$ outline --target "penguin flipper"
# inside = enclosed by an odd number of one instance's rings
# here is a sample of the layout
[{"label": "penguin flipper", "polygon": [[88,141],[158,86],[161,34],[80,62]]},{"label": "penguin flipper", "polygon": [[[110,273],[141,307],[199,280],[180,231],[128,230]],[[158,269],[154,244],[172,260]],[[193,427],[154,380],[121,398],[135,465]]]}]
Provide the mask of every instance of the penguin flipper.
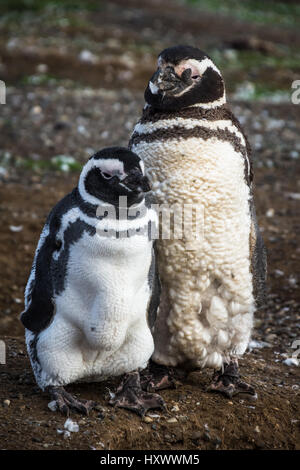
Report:
[{"label": "penguin flipper", "polygon": [[53,305],[51,301],[49,302],[45,299],[41,297],[41,291],[38,296],[33,296],[32,300],[28,308],[24,310],[21,314],[21,321],[25,328],[35,333],[38,333],[47,327],[50,323],[52,319],[54,311]]},{"label": "penguin flipper", "polygon": [[49,223],[45,226],[40,239],[32,269],[34,276],[30,283],[26,297],[25,308],[20,317],[22,324],[29,330],[35,333],[38,333],[47,327],[50,323],[54,314],[54,305],[52,300],[53,294],[53,286],[51,272],[52,253],[57,249],[56,245],[57,221],[55,217],[51,217]]},{"label": "penguin flipper", "polygon": [[254,295],[256,302],[257,307],[262,306],[266,299],[266,291],[267,269],[267,260],[266,249],[264,243],[257,221],[254,203],[252,201],[251,206],[251,221],[250,244],[251,265],[251,269],[253,277]]},{"label": "penguin flipper", "polygon": [[156,245],[156,241],[154,243],[152,254],[152,259],[148,276],[148,280],[151,291],[151,295],[150,300],[148,305],[147,318],[150,329],[152,329],[154,325],[157,316],[157,312],[159,305],[160,301],[161,289],[161,285],[159,277],[156,252],[157,252]]}]

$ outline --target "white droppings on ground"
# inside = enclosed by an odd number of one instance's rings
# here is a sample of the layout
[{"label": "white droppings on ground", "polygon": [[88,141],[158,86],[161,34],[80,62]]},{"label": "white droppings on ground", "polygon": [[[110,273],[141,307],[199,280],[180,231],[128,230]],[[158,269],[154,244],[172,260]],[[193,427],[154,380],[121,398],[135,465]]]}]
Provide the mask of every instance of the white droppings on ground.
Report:
[{"label": "white droppings on ground", "polygon": [[276,278],[284,276],[284,272],[282,270],[276,269],[275,268],[274,273]]},{"label": "white droppings on ground", "polygon": [[23,230],[23,225],[18,226],[10,225],[9,227],[11,232],[19,232]]},{"label": "white droppings on ground", "polygon": [[54,400],[48,403],[48,408],[52,411],[54,412],[57,411],[57,405],[56,400]]},{"label": "white droppings on ground", "polygon": [[290,199],[295,200],[300,200],[300,193],[287,192],[286,194],[285,192],[285,196]]},{"label": "white droppings on ground", "polygon": [[284,360],[283,363],[288,366],[299,366],[299,360],[296,358],[288,358]]},{"label": "white droppings on ground", "polygon": [[69,431],[72,432],[79,432],[79,425],[75,422],[69,418],[65,421],[64,426],[64,428]]},{"label": "white droppings on ground", "polygon": [[271,346],[269,343],[262,341],[253,340],[249,342],[248,348],[250,352],[254,349],[260,349],[268,347],[272,347]]},{"label": "white droppings on ground", "polygon": [[156,418],[160,418],[161,416],[159,414],[151,413],[148,412],[147,415],[148,416],[151,418],[156,419]]},{"label": "white droppings on ground", "polygon": [[57,433],[64,436],[62,437],[65,439],[66,439],[70,437],[71,435],[70,431],[67,430],[57,429]]}]

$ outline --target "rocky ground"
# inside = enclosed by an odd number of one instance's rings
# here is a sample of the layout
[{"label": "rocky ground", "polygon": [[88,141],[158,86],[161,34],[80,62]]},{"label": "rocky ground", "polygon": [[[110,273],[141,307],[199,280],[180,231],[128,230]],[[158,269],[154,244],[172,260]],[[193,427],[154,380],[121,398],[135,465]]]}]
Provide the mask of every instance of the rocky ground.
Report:
[{"label": "rocky ground", "polygon": [[[275,28],[246,23],[170,2],[141,1],[120,1],[102,2],[99,10],[44,10],[33,13],[26,11],[2,16],[0,20],[0,77],[8,84],[6,105],[0,105],[0,256],[1,276],[0,299],[0,331],[7,350],[7,365],[0,365],[0,442],[3,449],[300,449],[299,371],[296,343],[300,338],[300,178],[299,107],[288,100],[291,82],[299,77],[300,67],[295,49],[300,33],[292,27]],[[150,413],[144,420],[124,410],[115,410],[107,405],[108,389],[112,390],[117,382],[73,385],[69,389],[83,398],[90,398],[99,402],[99,408],[87,417],[71,416],[79,425],[79,432],[63,433],[65,418],[50,411],[47,406],[49,399],[36,388],[23,342],[23,329],[18,319],[23,307],[23,292],[42,225],[51,207],[76,184],[79,168],[92,152],[106,145],[125,145],[143,106],[143,88],[154,67],[156,54],[163,48],[173,43],[192,43],[210,51],[224,71],[233,108],[249,136],[254,155],[257,213],[268,251],[269,273],[267,304],[256,315],[255,328],[249,350],[241,362],[243,375],[257,388],[258,400],[254,403],[235,398],[230,400],[204,392],[212,371],[193,373],[175,389],[161,392],[167,404],[167,412]]]}]

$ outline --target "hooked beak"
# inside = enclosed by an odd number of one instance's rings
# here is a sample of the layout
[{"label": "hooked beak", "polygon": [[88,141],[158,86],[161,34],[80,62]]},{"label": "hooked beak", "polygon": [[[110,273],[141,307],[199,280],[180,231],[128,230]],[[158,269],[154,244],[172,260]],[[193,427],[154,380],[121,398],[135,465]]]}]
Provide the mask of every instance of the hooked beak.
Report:
[{"label": "hooked beak", "polygon": [[153,94],[155,94],[159,92],[159,91],[162,92],[173,89],[176,83],[177,79],[176,74],[173,68],[171,67],[167,67],[163,70],[159,67],[152,77],[149,83],[150,89]]},{"label": "hooked beak", "polygon": [[122,184],[124,185],[130,190],[134,192],[140,193],[144,192],[145,193],[150,191],[151,189],[149,179],[140,172],[136,170],[131,172],[130,173],[123,181],[122,179]]},{"label": "hooked beak", "polygon": [[187,70],[183,73],[181,77],[177,74],[172,66],[168,66],[163,69],[159,67],[152,77],[149,83],[149,87],[152,94],[164,93],[170,91],[176,93],[182,91],[185,87],[191,83],[191,71]]}]

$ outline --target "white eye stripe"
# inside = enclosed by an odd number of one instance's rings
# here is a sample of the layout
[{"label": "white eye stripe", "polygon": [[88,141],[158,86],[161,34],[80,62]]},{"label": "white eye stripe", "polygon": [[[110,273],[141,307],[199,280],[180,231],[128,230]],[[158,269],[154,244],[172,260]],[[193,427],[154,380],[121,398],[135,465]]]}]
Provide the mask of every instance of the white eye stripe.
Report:
[{"label": "white eye stripe", "polygon": [[117,158],[107,159],[98,159],[92,158],[85,164],[80,175],[78,187],[80,193],[83,199],[88,202],[92,204],[99,204],[99,199],[92,195],[87,192],[85,188],[85,179],[88,173],[94,168],[98,168],[102,172],[110,174],[118,174],[120,180],[125,179],[126,175],[124,168],[124,163]]},{"label": "white eye stripe", "polygon": [[201,75],[198,68],[193,64],[190,63],[190,61],[186,61],[188,62],[184,62],[175,67],[176,74],[177,73],[180,77],[186,70],[190,69],[191,71],[191,77],[196,76],[201,76]]},{"label": "white eye stripe", "polygon": [[100,169],[101,172],[109,174],[113,176],[116,175],[120,175],[120,176],[124,174],[124,166],[123,162],[117,159],[97,159],[99,160],[94,160],[94,166]]},{"label": "white eye stripe", "polygon": [[201,77],[209,67],[216,71],[220,76],[221,74],[219,70],[211,60],[207,58],[206,58],[201,61],[199,61],[195,59],[188,59],[187,61],[183,61],[186,68],[190,68],[193,70],[198,71],[195,73],[198,73]]}]

